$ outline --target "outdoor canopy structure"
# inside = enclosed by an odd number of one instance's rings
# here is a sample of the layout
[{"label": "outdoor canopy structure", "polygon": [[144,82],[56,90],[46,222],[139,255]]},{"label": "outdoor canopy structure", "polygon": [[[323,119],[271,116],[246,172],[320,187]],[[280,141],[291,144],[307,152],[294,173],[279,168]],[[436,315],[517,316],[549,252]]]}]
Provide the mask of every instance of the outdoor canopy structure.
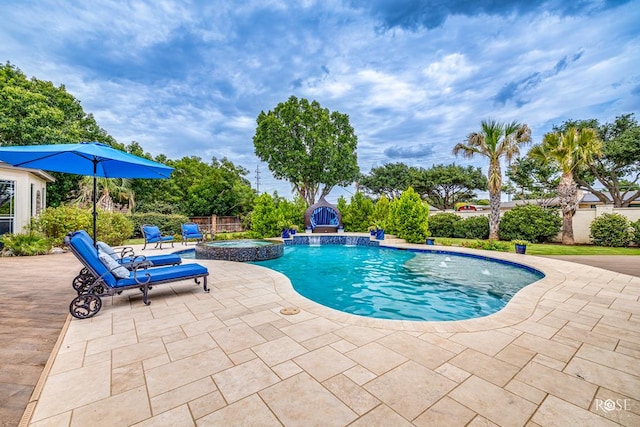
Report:
[{"label": "outdoor canopy structure", "polygon": [[17,167],[31,168],[59,172],[93,176],[93,239],[95,247],[97,231],[97,177],[112,178],[141,178],[154,179],[169,178],[173,168],[164,165],[150,160],[127,153],[98,142],[83,142],[78,144],[60,144],[0,147],[0,160]]}]

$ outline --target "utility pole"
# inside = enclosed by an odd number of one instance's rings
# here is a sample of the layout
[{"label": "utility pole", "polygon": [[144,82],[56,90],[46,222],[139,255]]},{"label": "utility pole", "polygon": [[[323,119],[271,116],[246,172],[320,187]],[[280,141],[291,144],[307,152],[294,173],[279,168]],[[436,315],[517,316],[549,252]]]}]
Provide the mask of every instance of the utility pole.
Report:
[{"label": "utility pole", "polygon": [[259,163],[256,167],[256,187],[257,195],[260,195],[260,189],[259,191],[260,183],[260,176]]}]

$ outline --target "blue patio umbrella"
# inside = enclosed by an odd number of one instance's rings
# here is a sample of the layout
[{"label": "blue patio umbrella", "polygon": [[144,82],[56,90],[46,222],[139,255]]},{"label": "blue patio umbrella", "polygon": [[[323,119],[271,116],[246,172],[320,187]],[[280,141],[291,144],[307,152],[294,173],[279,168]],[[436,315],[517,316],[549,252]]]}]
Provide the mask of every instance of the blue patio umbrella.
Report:
[{"label": "blue patio umbrella", "polygon": [[95,246],[97,229],[97,188],[96,177],[115,178],[149,178],[153,179],[168,178],[173,170],[171,167],[115,149],[107,145],[96,142],[84,142],[77,144],[62,144],[0,147],[0,160],[17,167],[31,168],[59,172],[93,176],[93,237]]}]

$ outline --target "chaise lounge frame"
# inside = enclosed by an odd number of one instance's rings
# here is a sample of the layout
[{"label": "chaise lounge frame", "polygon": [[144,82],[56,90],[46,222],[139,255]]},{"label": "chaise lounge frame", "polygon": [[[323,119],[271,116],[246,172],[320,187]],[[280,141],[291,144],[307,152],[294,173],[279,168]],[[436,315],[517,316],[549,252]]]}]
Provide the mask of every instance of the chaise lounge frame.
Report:
[{"label": "chaise lounge frame", "polygon": [[94,279],[83,291],[71,301],[69,309],[71,314],[78,319],[83,319],[95,316],[100,310],[102,306],[101,297],[119,294],[128,289],[138,289],[142,290],[144,304],[149,306],[148,292],[153,286],[168,283],[193,279],[199,286],[201,278],[204,292],[210,291],[207,285],[208,270],[199,264],[193,263],[170,267],[160,267],[149,270],[151,263],[140,257],[132,262],[132,270],[129,278],[121,279],[116,278],[99,259],[95,248],[87,243],[83,238],[73,233],[65,237],[65,244],[82,264],[86,270]]}]

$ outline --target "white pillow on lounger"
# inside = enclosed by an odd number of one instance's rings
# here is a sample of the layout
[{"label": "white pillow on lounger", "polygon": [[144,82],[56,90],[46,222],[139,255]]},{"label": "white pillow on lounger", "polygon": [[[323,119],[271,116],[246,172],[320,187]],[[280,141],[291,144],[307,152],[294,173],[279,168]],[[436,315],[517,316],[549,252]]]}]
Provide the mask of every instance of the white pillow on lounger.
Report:
[{"label": "white pillow on lounger", "polygon": [[98,249],[105,253],[117,261],[119,260],[119,256],[117,254],[109,245],[104,242],[98,240],[97,245]]},{"label": "white pillow on lounger", "polygon": [[111,257],[111,256],[100,249],[98,249],[98,255],[100,260],[111,273],[117,278],[128,278],[130,275],[128,270]]}]

